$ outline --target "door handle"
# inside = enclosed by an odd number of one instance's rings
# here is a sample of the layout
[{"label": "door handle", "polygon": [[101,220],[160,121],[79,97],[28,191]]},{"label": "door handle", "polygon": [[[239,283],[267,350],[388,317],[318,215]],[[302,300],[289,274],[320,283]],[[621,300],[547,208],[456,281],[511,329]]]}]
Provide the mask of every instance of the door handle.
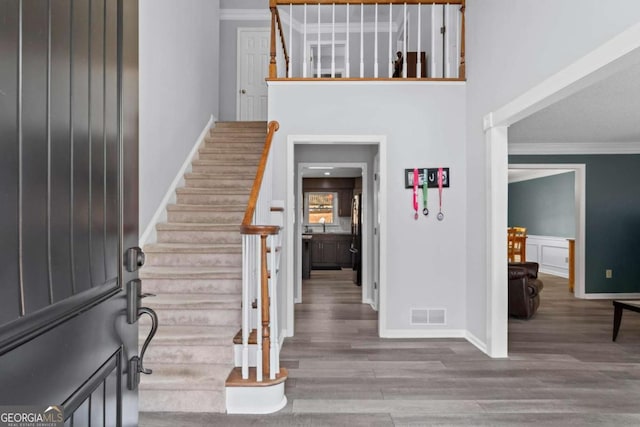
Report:
[{"label": "door handle", "polygon": [[125,257],[125,266],[128,272],[134,272],[144,265],[146,258],[145,254],[140,247],[132,247],[126,250]]},{"label": "door handle", "polygon": [[246,90],[245,89],[241,89],[240,92],[242,94],[246,94]]},{"label": "door handle", "polygon": [[140,374],[151,374],[153,370],[144,368],[143,361],[145,353],[151,341],[154,337],[157,331],[159,323],[157,314],[154,310],[148,307],[141,307],[141,300],[146,297],[155,295],[147,293],[141,293],[141,282],[138,278],[127,283],[127,322],[130,324],[136,323],[139,318],[145,314],[150,316],[152,322],[150,331],[144,342],[139,356],[134,356],[128,361],[127,384],[128,390],[135,390],[138,386],[140,382]]}]

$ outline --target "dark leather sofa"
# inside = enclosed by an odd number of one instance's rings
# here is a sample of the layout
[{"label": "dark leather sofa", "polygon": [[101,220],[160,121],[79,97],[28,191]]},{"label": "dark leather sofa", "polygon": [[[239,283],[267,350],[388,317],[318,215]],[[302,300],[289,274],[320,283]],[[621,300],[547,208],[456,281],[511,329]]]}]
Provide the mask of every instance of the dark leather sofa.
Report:
[{"label": "dark leather sofa", "polygon": [[543,283],[538,278],[538,272],[539,264],[534,262],[524,262],[520,263],[508,263],[508,299],[509,315],[517,318],[528,319],[532,317],[536,312],[540,303],[540,293],[543,288]]}]

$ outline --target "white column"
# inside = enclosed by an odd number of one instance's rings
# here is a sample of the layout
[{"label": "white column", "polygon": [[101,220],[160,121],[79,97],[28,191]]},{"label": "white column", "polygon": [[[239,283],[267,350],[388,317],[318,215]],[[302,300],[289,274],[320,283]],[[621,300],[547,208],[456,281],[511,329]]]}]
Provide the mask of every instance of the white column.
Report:
[{"label": "white column", "polygon": [[508,163],[508,135],[506,126],[488,127],[485,133],[487,160],[487,174],[488,178],[486,184],[487,203],[486,212],[488,225],[487,230],[487,240],[488,268],[486,280],[487,286],[487,351],[490,357],[507,357],[508,349],[507,338],[508,334],[507,259],[506,237],[507,223]]},{"label": "white column", "polygon": [[250,318],[251,302],[249,289],[250,277],[250,256],[249,252],[250,248],[250,236],[244,234],[242,237],[242,362],[241,367],[243,379],[249,379],[249,335],[251,328]]}]

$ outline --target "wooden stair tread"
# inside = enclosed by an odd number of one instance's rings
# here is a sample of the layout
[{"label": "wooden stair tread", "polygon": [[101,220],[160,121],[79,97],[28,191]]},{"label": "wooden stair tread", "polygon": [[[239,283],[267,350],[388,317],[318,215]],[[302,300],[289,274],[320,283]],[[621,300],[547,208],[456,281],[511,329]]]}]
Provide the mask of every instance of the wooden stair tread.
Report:
[{"label": "wooden stair tread", "polygon": [[[256,329],[252,329],[249,335],[249,340],[248,344],[253,344],[253,345],[257,344],[257,331]],[[236,334],[233,339],[233,343],[236,344],[242,345],[243,344],[242,339],[242,329],[240,329]]]},{"label": "wooden stair tread", "polygon": [[288,376],[288,372],[286,368],[280,368],[280,372],[273,381],[267,375],[263,375],[263,381],[259,382],[256,379],[257,369],[250,366],[249,371],[249,378],[245,380],[242,377],[242,367],[237,367],[232,369],[232,370],[225,382],[226,387],[266,387],[276,385],[286,381]]}]

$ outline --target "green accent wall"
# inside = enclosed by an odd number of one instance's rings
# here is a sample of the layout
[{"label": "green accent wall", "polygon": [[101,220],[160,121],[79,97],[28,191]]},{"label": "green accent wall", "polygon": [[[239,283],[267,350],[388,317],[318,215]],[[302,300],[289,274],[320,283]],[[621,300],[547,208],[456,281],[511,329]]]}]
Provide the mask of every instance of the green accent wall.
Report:
[{"label": "green accent wall", "polygon": [[570,238],[575,236],[576,225],[575,216],[575,172],[569,172],[560,174],[513,183],[509,184],[508,197],[508,223],[509,227],[518,226],[527,227],[527,234]]},{"label": "green accent wall", "polygon": [[[586,293],[615,293],[640,292],[640,155],[549,155],[509,156],[509,163],[550,164],[557,163],[586,164],[586,240],[585,251]],[[613,269],[612,279],[605,279],[605,269]]]}]

